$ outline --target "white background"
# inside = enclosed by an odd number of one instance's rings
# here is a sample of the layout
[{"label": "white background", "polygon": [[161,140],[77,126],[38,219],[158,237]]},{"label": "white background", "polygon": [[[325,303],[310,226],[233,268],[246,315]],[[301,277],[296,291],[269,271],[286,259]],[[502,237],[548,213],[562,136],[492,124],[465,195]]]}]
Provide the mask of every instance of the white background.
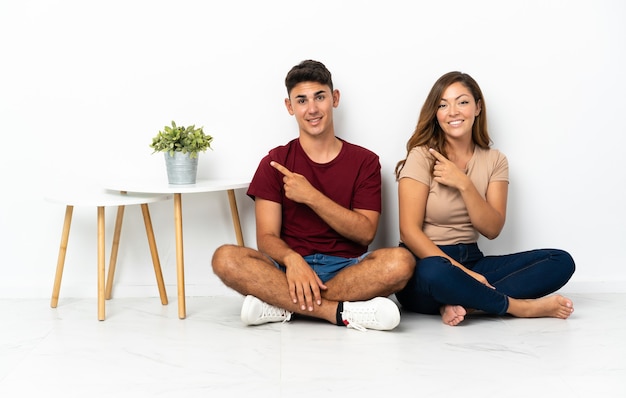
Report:
[{"label": "white background", "polygon": [[[626,280],[623,254],[626,232],[624,159],[626,86],[626,3],[618,0],[568,1],[563,0],[414,2],[410,1],[310,1],[87,1],[1,0],[0,7],[0,127],[2,136],[0,215],[0,297],[48,297],[51,292],[65,207],[45,201],[46,192],[61,184],[80,186],[123,178],[162,176],[165,170],[163,157],[148,148],[153,136],[172,120],[184,125],[195,124],[214,136],[213,150],[200,155],[199,178],[249,178],[267,150],[297,136],[297,125],[284,108],[286,71],[305,58],[325,62],[343,96],[335,115],[337,136],[378,152],[383,167],[384,209],[379,234],[372,248],[398,244],[396,183],[392,172],[397,161],[405,156],[405,144],[414,128],[420,108],[433,82],[446,71],[460,70],[471,74],[483,88],[494,146],[509,156],[511,178],[507,224],[496,241],[480,241],[484,252],[497,254],[542,247],[556,247],[571,251],[578,268],[569,286],[592,286],[604,290],[620,289]],[[219,244],[235,241],[225,193],[183,195],[187,295],[233,294],[211,272],[210,257]],[[114,294],[132,296],[157,295],[140,209],[132,206],[126,212]],[[61,296],[96,296],[96,209],[75,208]],[[150,206],[159,252],[170,296],[175,294],[176,275],[172,201]],[[246,244],[255,248],[253,203],[241,189],[237,193]],[[115,217],[112,209],[107,211],[107,249]]]}]

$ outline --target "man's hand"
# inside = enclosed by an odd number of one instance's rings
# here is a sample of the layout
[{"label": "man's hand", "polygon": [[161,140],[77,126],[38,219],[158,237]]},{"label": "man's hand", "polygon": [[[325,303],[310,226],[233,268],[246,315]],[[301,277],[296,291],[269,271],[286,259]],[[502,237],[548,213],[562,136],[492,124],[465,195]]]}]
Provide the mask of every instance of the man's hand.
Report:
[{"label": "man's hand", "polygon": [[295,254],[290,258],[285,259],[286,275],[289,287],[290,295],[294,303],[299,303],[302,310],[314,311],[313,302],[321,306],[321,294],[320,290],[326,290],[327,287],[323,284],[321,280],[315,272],[303,259],[300,255]]},{"label": "man's hand", "polygon": [[317,191],[308,181],[305,177],[297,173],[294,173],[282,165],[272,160],[269,164],[284,175],[283,179],[285,195],[290,200],[300,203],[305,203],[312,198],[313,194]]}]

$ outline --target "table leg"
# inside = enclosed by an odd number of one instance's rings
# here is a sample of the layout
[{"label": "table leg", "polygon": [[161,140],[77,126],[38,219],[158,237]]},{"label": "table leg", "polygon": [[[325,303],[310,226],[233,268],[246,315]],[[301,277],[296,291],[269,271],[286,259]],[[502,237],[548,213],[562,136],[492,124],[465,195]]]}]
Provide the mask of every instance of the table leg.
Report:
[{"label": "table leg", "polygon": [[183,239],[182,212],[182,201],[180,193],[174,193],[174,210],[175,224],[176,246],[177,277],[178,285],[178,310],[180,319],[184,319],[186,316],[185,293],[184,268]]},{"label": "table leg", "polygon": [[51,307],[55,308],[57,307],[64,265],[67,250],[68,242],[73,210],[73,205],[67,205],[65,215],[60,246],[59,251],[56,271],[51,300]]},{"label": "table leg", "polygon": [[141,204],[142,213],[143,213],[145,227],[149,245],[159,292],[162,304],[167,306],[168,301],[159,258],[150,215],[149,211],[148,204]]},{"label": "table leg", "polygon": [[98,319],[102,321],[105,319],[105,229],[104,206],[98,206],[97,213],[97,230],[98,242],[97,246],[98,254],[98,268],[97,273]]},{"label": "table leg", "polygon": [[238,211],[235,194],[233,189],[227,190],[230,205],[231,213],[232,218],[236,236],[237,242],[239,246],[244,246],[244,242],[242,232]]},{"label": "table leg", "polygon": [[112,295],[112,288],[116,267],[116,263],[119,250],[119,246],[125,206],[123,205],[118,206],[118,207],[114,232],[110,257],[108,274],[106,282],[105,297],[106,301],[110,299]]}]

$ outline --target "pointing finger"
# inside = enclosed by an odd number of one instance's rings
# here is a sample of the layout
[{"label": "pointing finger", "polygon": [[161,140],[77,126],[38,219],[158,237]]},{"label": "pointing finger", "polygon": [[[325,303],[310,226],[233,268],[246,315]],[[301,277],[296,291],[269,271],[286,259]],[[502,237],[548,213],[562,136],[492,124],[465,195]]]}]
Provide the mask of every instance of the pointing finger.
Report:
[{"label": "pointing finger", "polygon": [[276,169],[284,175],[289,177],[290,176],[293,174],[290,170],[278,163],[274,161],[272,161],[271,160],[270,165]]},{"label": "pointing finger", "polygon": [[435,158],[436,159],[440,161],[447,160],[443,155],[434,149],[433,148],[429,148],[429,151]]}]

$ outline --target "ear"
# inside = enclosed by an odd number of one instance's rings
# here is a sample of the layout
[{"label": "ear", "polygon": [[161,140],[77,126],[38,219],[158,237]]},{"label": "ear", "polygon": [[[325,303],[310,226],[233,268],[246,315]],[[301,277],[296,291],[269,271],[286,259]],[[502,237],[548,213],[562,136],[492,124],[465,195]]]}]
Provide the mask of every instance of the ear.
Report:
[{"label": "ear", "polygon": [[482,109],[482,101],[480,99],[477,101],[476,108],[475,117],[477,117],[480,113]]},{"label": "ear", "polygon": [[291,102],[289,98],[285,98],[285,105],[290,115],[294,115],[294,112],[292,107]]},{"label": "ear", "polygon": [[333,106],[334,108],[338,107],[340,98],[340,94],[339,90],[335,89],[332,94],[333,100]]}]

